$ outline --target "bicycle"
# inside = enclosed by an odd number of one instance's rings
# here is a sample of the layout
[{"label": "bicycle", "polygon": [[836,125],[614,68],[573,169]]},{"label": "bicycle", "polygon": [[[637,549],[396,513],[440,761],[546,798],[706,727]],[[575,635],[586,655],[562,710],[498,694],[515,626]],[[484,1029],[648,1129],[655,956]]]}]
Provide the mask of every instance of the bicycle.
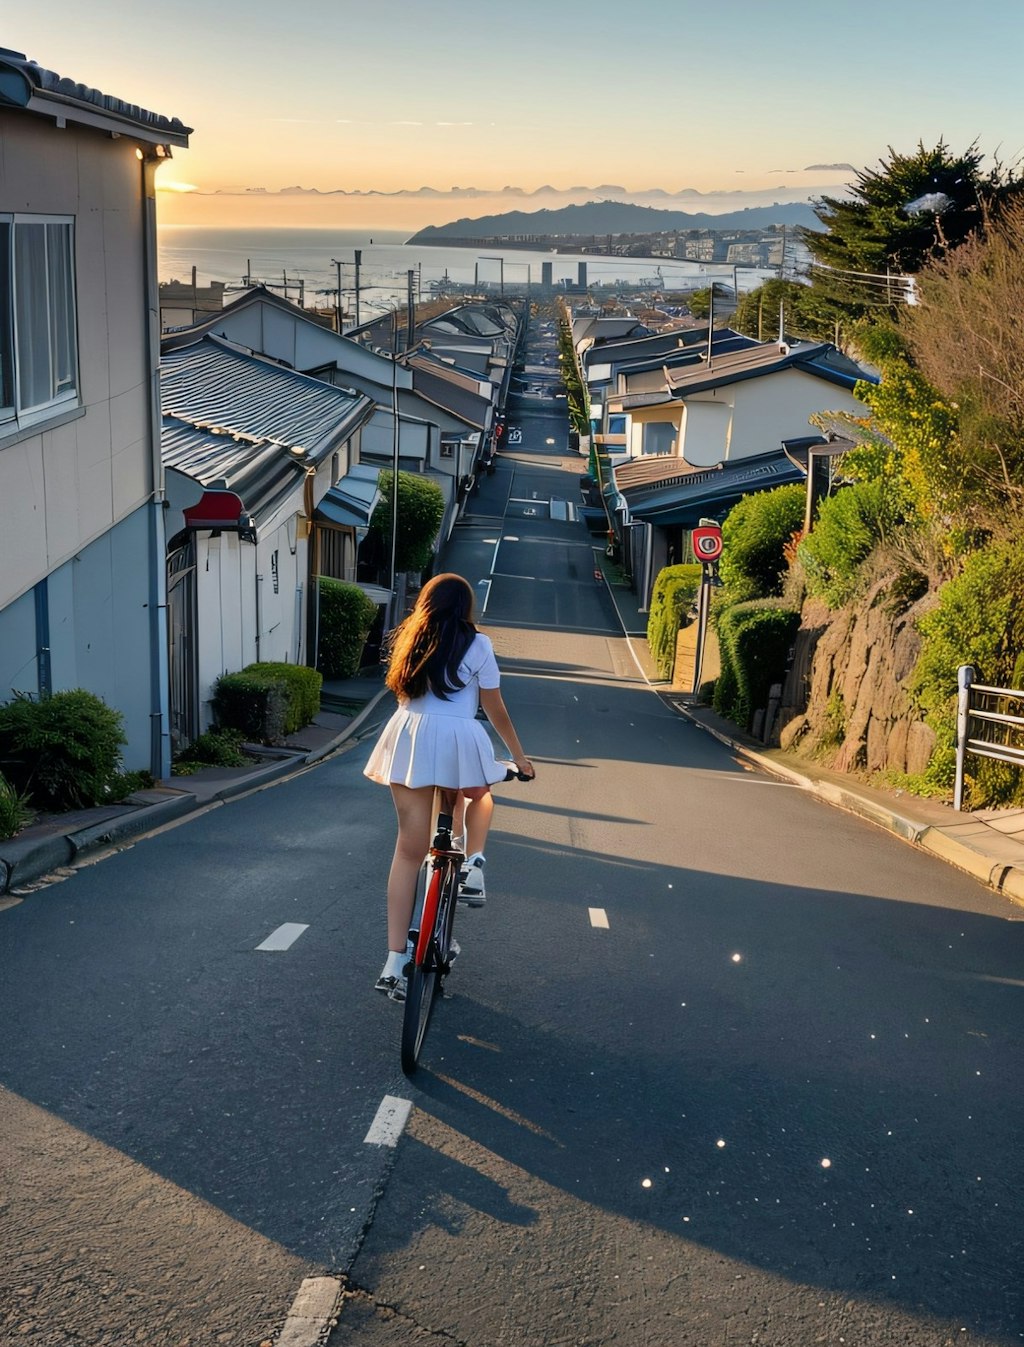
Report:
[{"label": "bicycle", "polygon": [[[406,989],[401,1040],[401,1067],[408,1076],[415,1072],[436,998],[459,950],[452,937],[464,853],[454,845],[452,811],[457,791],[442,790],[435,835],[420,874],[412,927],[409,936],[415,950],[406,968]],[[509,767],[504,780],[528,781],[534,778]]]}]

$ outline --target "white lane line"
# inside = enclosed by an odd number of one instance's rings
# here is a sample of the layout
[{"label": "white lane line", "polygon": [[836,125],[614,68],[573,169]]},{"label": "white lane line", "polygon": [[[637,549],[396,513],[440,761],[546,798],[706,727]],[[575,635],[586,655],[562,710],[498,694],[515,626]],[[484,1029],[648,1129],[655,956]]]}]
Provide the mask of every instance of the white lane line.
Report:
[{"label": "white lane line", "polygon": [[486,612],[491,590],[492,581],[489,579],[483,579],[478,582],[478,588],[486,588],[480,608],[481,614]]},{"label": "white lane line", "polygon": [[384,1095],[374,1119],[364,1139],[364,1144],[383,1145],[395,1147],[405,1127],[412,1110],[412,1101],[391,1095]]},{"label": "white lane line", "polygon": [[498,553],[502,542],[502,538],[500,535],[495,541],[491,564],[488,573],[493,575],[497,561]]},{"label": "white lane line", "polygon": [[323,1341],[341,1301],[342,1285],[340,1279],[331,1277],[304,1278],[289,1311],[280,1336],[277,1340],[278,1347],[314,1347]]},{"label": "white lane line", "polygon": [[286,923],[278,928],[262,943],[255,948],[260,951],[283,951],[288,949],[308,927],[308,924]]},{"label": "white lane line", "polygon": [[609,923],[606,911],[602,908],[592,908],[588,908],[590,920],[592,927],[600,929],[609,929]]}]

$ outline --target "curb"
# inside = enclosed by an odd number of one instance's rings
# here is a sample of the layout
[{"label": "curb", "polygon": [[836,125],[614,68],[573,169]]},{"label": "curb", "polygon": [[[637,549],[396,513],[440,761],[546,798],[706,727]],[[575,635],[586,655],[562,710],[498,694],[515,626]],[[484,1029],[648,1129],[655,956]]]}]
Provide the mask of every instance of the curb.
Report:
[{"label": "curb", "polygon": [[357,736],[389,690],[383,686],[339,734],[327,745],[306,753],[299,750],[245,776],[226,783],[203,802],[185,790],[176,798],[145,806],[126,814],[66,834],[60,833],[46,838],[19,843],[17,838],[0,844],[0,897],[53,871],[66,867],[90,851],[148,833],[169,823],[215,804],[223,804],[316,765]]},{"label": "curb", "polygon": [[993,861],[992,857],[945,833],[942,828],[908,819],[881,803],[835,783],[816,780],[757,751],[701,721],[676,702],[673,707],[692,724],[769,773],[799,785],[827,803],[863,818],[970,875],[1016,904],[1024,906],[1024,870],[1014,865]]}]

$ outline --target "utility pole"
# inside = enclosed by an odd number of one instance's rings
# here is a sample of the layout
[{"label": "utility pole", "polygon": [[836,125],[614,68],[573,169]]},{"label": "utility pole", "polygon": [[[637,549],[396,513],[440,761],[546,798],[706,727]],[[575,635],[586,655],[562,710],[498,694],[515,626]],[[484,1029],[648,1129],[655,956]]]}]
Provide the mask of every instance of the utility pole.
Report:
[{"label": "utility pole", "polygon": [[406,347],[407,351],[411,349],[414,343],[415,329],[415,299],[414,295],[416,271],[410,268],[407,272],[407,334]]},{"label": "utility pole", "polygon": [[342,316],[342,295],[341,272],[341,263],[333,258],[332,261],[336,268],[337,285],[336,296],[336,322],[338,336],[342,334],[343,327]]},{"label": "utility pole", "polygon": [[357,329],[360,325],[360,280],[361,250],[354,250],[355,268],[355,322]]},{"label": "utility pole", "polygon": [[398,365],[398,308],[392,308],[392,406],[393,428],[392,456],[393,462],[390,565],[391,611],[392,626],[397,625],[399,618],[397,596],[397,574],[396,570],[397,550],[399,473],[399,437],[397,369]]}]

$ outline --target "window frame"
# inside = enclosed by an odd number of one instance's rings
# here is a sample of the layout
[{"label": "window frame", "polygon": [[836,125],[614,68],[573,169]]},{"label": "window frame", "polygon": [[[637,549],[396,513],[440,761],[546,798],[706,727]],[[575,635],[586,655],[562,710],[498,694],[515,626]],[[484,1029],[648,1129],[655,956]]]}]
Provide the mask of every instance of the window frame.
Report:
[{"label": "window frame", "polygon": [[[0,273],[7,278],[0,320],[0,360],[4,379],[0,410],[0,435],[30,428],[81,406],[75,220],[74,215],[4,212],[0,214]],[[37,289],[27,290],[24,277],[19,281],[18,252],[18,228],[42,226],[43,258],[42,278],[33,278],[33,287],[42,279],[46,345],[45,356],[49,396],[29,403],[24,396],[23,377],[29,358],[27,333],[19,328],[19,295],[26,297],[28,304],[37,302]],[[53,229],[60,230],[61,243],[57,252],[53,251]]]}]

